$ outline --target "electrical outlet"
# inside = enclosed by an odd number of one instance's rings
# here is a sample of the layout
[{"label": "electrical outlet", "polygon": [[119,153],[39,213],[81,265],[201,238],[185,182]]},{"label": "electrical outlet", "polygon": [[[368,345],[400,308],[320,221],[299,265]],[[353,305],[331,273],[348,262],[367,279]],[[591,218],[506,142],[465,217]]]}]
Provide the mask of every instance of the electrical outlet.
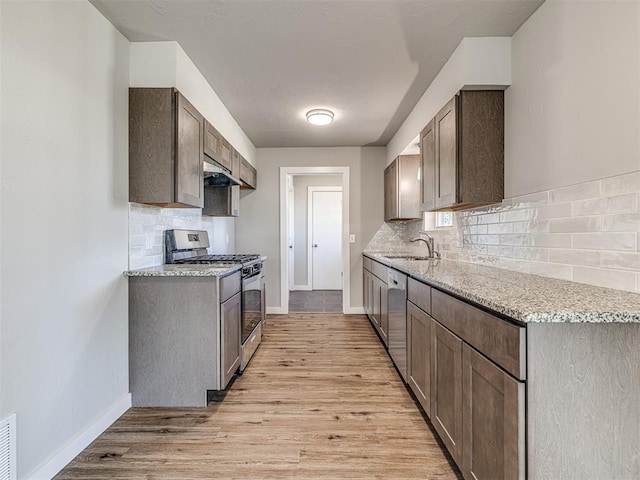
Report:
[{"label": "electrical outlet", "polygon": [[355,234],[350,234],[349,237],[349,243],[354,244],[356,242],[356,238]]},{"label": "electrical outlet", "polygon": [[145,247],[147,250],[151,250],[152,249],[154,245],[154,241],[153,234],[146,234],[145,237]]}]

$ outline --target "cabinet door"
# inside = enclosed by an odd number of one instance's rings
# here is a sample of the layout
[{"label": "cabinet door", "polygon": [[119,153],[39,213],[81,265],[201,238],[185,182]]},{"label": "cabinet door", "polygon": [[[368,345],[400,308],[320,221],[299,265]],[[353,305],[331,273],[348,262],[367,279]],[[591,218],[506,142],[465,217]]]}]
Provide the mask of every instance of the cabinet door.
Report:
[{"label": "cabinet door", "polygon": [[177,93],[177,136],[175,172],[176,176],[175,189],[175,195],[177,202],[202,208],[204,201],[203,167],[204,151],[203,133],[204,129],[204,118],[181,94]]},{"label": "cabinet door", "polygon": [[245,159],[242,156],[240,159],[240,179],[242,180],[244,188],[248,188],[255,189],[257,182],[257,173],[254,167]]},{"label": "cabinet door", "polygon": [[465,344],[463,348],[463,412],[464,416],[463,437],[463,455],[462,470],[465,478],[481,480],[508,479],[525,479],[524,426],[524,383],[518,381],[503,371],[483,356]]},{"label": "cabinet door", "polygon": [[240,365],[241,351],[241,293],[237,293],[225,302],[221,304],[221,370],[221,386],[224,390]]},{"label": "cabinet door", "polygon": [[234,174],[232,160],[233,148],[227,140],[223,137],[221,137],[220,152],[220,158],[219,162],[223,165],[227,165],[233,176]]},{"label": "cabinet door", "polygon": [[388,288],[387,284],[380,280],[376,278],[377,284],[377,288],[379,289],[380,307],[380,316],[379,318],[380,332],[384,345],[388,347],[388,332],[389,328],[388,303]]},{"label": "cabinet door", "polygon": [[409,385],[426,413],[430,418],[431,412],[431,384],[430,380],[431,370],[431,317],[412,303],[407,301],[407,341],[408,355],[407,376]]},{"label": "cabinet door", "polygon": [[421,133],[421,182],[422,186],[421,203],[421,211],[430,211],[436,208],[435,203],[436,194],[435,189],[436,164],[435,155],[435,128],[434,130],[435,121],[432,120]]},{"label": "cabinet door", "polygon": [[450,100],[436,116],[434,120],[435,122],[435,194],[436,192],[435,205],[437,209],[455,204],[457,200],[457,157],[458,151],[457,138],[457,107],[458,97],[456,96]]},{"label": "cabinet door", "polygon": [[398,214],[398,190],[397,186],[398,170],[397,159],[384,170],[384,219],[387,221],[397,218]]},{"label": "cabinet door", "polygon": [[204,134],[204,145],[205,161],[211,162],[212,160],[224,168],[230,171],[231,169],[231,165],[223,160],[221,153],[222,147],[222,142],[223,138],[219,132],[205,119],[204,122],[205,127]]},{"label": "cabinet door", "polygon": [[370,287],[369,287],[371,274],[367,270],[363,270],[363,305],[365,312],[368,317],[371,313]]},{"label": "cabinet door", "polygon": [[238,151],[235,150],[235,148],[231,147],[231,165],[230,169],[232,173],[235,177],[239,177],[241,174],[241,157]]},{"label": "cabinet door", "polygon": [[220,187],[212,186],[205,186],[204,193],[204,204],[202,214],[207,216],[224,217],[239,217],[239,186]]},{"label": "cabinet door", "polygon": [[380,315],[381,317],[381,303],[379,283],[379,279],[373,275],[372,280],[372,319],[378,330],[381,322]]},{"label": "cabinet door", "polygon": [[457,464],[461,466],[462,454],[462,340],[434,320],[431,320],[432,349],[431,354],[431,421],[443,442]]}]

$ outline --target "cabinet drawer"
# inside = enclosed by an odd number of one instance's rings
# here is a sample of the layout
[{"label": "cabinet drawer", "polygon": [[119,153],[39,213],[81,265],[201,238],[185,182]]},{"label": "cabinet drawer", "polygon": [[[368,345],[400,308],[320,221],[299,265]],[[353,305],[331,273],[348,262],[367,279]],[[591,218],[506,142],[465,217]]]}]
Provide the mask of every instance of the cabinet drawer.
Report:
[{"label": "cabinet drawer", "polygon": [[526,378],[526,329],[512,324],[438,290],[432,288],[431,297],[431,314],[434,318],[514,376],[522,381]]},{"label": "cabinet drawer", "polygon": [[372,263],[372,267],[371,272],[380,279],[386,284],[387,282],[388,273],[388,269],[389,268],[384,265],[374,261]]},{"label": "cabinet drawer", "polygon": [[409,278],[407,284],[407,299],[413,303],[425,312],[427,313],[431,313],[431,287],[419,281]]},{"label": "cabinet drawer", "polygon": [[371,272],[372,270],[372,263],[373,263],[371,259],[367,257],[363,257],[363,268]]},{"label": "cabinet drawer", "polygon": [[220,303],[223,303],[237,293],[241,291],[241,272],[237,271],[220,279],[220,285],[219,289],[220,293]]}]

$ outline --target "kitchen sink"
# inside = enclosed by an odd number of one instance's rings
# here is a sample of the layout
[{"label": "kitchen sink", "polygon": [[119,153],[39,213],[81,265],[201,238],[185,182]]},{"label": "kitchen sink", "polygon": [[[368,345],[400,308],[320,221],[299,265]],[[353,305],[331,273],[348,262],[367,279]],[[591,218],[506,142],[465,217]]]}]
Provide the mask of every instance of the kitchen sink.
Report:
[{"label": "kitchen sink", "polygon": [[429,260],[430,258],[431,257],[415,255],[410,255],[404,254],[406,255],[397,254],[399,255],[384,255],[384,258],[391,259],[413,260]]}]

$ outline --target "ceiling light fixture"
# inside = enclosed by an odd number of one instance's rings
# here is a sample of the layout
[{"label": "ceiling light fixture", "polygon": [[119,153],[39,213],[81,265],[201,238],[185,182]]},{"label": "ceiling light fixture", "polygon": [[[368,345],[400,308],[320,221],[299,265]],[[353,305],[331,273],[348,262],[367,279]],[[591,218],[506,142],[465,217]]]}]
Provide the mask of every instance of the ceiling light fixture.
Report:
[{"label": "ceiling light fixture", "polygon": [[324,109],[314,109],[306,112],[306,117],[308,122],[314,125],[326,125],[331,124],[334,118],[334,114],[332,111]]}]

